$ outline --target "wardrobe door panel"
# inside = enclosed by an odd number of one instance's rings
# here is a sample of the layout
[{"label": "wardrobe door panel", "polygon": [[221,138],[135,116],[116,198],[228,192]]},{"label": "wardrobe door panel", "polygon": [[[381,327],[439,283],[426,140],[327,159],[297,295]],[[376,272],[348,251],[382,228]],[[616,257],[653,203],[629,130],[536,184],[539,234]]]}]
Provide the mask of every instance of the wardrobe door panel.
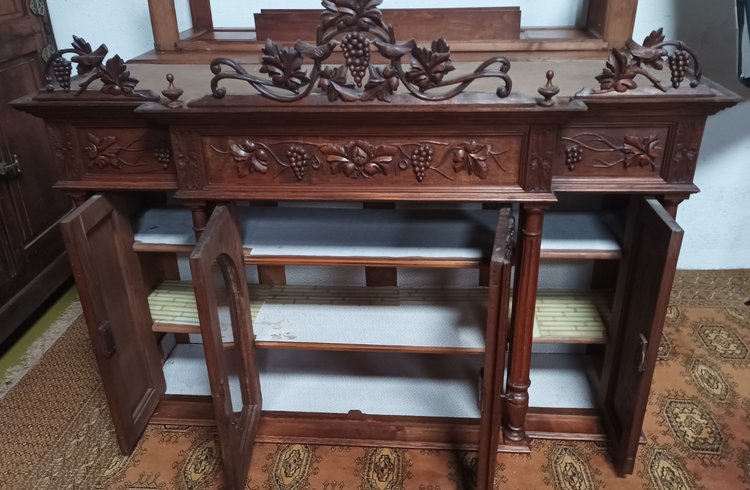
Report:
[{"label": "wardrobe door panel", "polygon": [[631,210],[623,250],[623,259],[618,280],[618,292],[612,315],[614,335],[605,357],[601,395],[604,420],[608,433],[614,466],[619,475],[632,474],[652,379],[682,239],[683,231],[655,198],[635,198]]},{"label": "wardrobe door panel", "polygon": [[61,219],[61,227],[79,295],[121,450],[127,454],[132,451],[166,388],[157,344],[151,331],[152,322],[144,283],[138,258],[133,251],[133,232],[122,202],[104,195],[96,195]]}]

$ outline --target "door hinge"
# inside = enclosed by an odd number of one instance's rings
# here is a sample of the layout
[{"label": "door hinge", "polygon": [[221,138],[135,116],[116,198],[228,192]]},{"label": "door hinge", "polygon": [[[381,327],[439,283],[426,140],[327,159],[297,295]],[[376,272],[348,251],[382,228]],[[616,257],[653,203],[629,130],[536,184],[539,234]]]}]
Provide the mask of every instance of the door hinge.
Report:
[{"label": "door hinge", "polygon": [[17,175],[21,173],[21,169],[19,160],[17,155],[13,154],[11,163],[6,163],[0,159],[0,176],[13,176]]}]

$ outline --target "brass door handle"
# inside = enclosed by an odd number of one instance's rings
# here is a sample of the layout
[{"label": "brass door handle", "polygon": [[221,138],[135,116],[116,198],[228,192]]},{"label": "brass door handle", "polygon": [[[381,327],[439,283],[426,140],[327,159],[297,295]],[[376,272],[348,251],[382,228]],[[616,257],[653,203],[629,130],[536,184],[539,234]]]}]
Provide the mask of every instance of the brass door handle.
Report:
[{"label": "brass door handle", "polygon": [[20,163],[17,155],[13,154],[12,157],[13,161],[10,163],[6,163],[0,159],[0,177],[5,176],[13,176],[17,175],[21,173]]}]

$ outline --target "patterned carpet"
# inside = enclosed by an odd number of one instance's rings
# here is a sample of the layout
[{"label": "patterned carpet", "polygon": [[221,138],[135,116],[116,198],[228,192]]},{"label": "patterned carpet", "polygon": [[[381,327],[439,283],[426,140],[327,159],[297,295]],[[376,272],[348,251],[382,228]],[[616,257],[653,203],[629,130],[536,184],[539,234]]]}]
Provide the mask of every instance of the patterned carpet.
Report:
[{"label": "patterned carpet", "polygon": [[[640,448],[635,474],[623,480],[616,477],[608,463],[605,450],[600,444],[534,441],[531,455],[499,454],[496,487],[511,489],[702,489],[750,489],[750,307],[743,305],[750,297],[750,271],[679,272],[673,293],[644,429],[649,442]],[[0,489],[114,488],[119,489],[198,489],[222,487],[222,474],[215,434],[208,428],[151,425],[133,454],[124,458],[118,451],[83,322],[80,317],[33,368],[0,402]],[[400,449],[258,444],[247,489],[280,490],[430,490],[471,488],[475,456],[470,453]]]}]

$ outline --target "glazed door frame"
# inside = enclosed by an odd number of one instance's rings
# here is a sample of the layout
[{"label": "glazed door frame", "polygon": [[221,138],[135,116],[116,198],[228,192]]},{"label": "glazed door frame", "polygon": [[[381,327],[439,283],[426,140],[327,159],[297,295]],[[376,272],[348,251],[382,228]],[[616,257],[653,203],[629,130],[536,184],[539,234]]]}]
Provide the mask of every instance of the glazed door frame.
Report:
[{"label": "glazed door frame", "polygon": [[[235,217],[228,206],[220,205],[215,208],[190,257],[190,265],[211,392],[215,418],[219,435],[226,486],[231,489],[245,488],[261,411],[262,402],[259,373],[256,362],[255,341],[250,314],[249,296],[242,249],[242,242]],[[222,275],[228,298],[233,338],[233,348],[230,352],[223,341],[218,309],[217,295],[220,290],[216,284],[214,271],[217,265]],[[232,368],[237,371],[242,406],[239,412],[234,412],[229,376]]]}]

